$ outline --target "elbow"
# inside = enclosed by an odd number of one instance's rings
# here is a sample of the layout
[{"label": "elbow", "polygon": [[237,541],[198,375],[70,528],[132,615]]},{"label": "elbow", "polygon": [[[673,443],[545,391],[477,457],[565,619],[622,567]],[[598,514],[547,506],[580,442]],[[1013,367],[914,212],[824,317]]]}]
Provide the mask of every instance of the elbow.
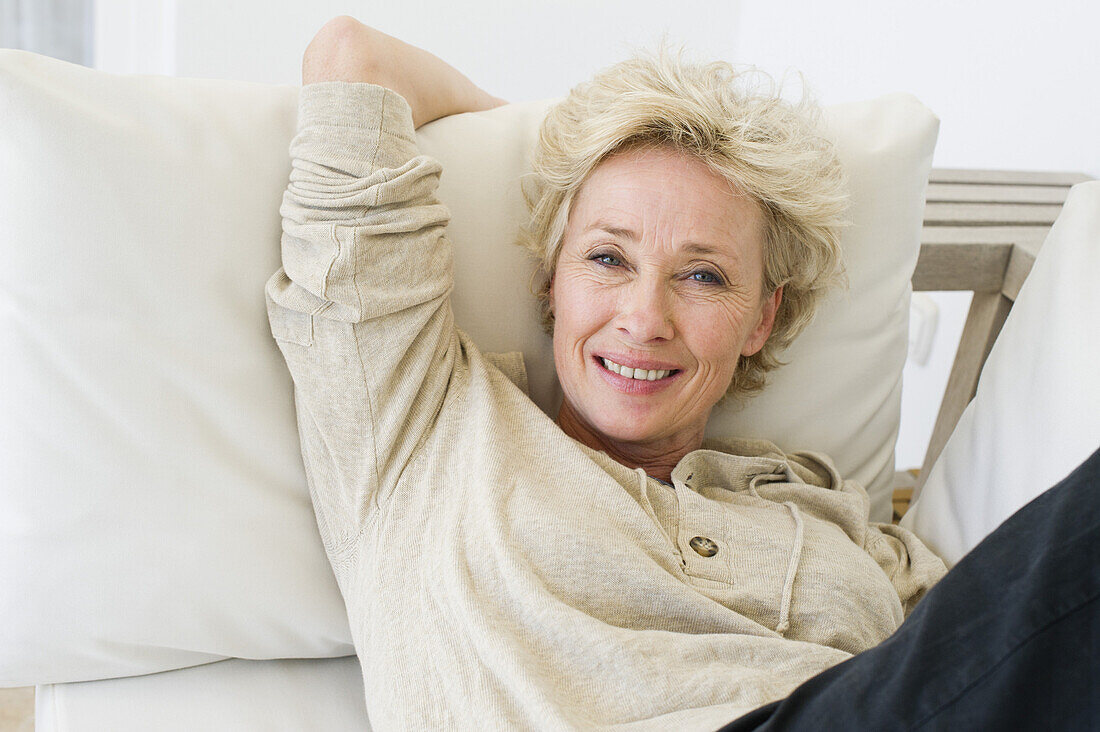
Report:
[{"label": "elbow", "polygon": [[328,81],[368,82],[373,80],[374,73],[377,69],[378,48],[380,44],[381,33],[350,16],[344,15],[331,19],[319,30],[307,46],[302,58],[302,82],[306,84]]}]

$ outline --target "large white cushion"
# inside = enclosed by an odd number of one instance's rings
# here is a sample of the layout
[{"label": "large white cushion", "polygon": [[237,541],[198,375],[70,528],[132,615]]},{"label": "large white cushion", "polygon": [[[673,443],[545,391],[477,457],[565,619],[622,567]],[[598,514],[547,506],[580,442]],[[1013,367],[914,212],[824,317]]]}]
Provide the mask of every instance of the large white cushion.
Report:
[{"label": "large white cushion", "polygon": [[356,656],[338,658],[252,661],[232,659],[175,671],[119,679],[40,686],[36,691],[35,732],[194,732],[274,732],[370,732],[371,728],[365,706],[362,673]]},{"label": "large white cushion", "polygon": [[1046,489],[1062,479],[1100,447],[1100,305],[1100,185],[1099,181],[1074,185],[1027,278],[982,371],[974,400],[969,404],[901,524],[919,535],[951,566],[1008,517]]},{"label": "large white cushion", "polygon": [[23,52],[1,51],[0,64],[0,326],[0,685],[109,677],[191,665],[228,657],[342,656],[353,652],[343,606],[319,539],[303,477],[289,375],[270,335],[263,303],[262,283],[278,267],[279,205],[289,172],[286,150],[295,125],[295,88],[108,75]]},{"label": "large white cushion", "polygon": [[[287,151],[295,120],[295,89],[236,83],[109,75],[15,50],[0,53],[0,337],[0,615],[0,686],[141,674],[234,656],[245,658],[340,656],[352,651],[342,602],[321,548],[301,466],[289,377],[268,329],[262,289],[279,264],[279,201],[290,171]],[[771,387],[741,415],[717,414],[712,432],[767,436],[786,447],[831,452],[843,473],[871,484],[884,511],[899,409],[898,387],[906,346],[908,280],[916,259],[922,196],[937,128],[935,117],[910,97],[897,96],[827,109],[827,133],[836,139],[852,180],[854,225],[845,237],[852,288],[827,304]],[[519,183],[546,101],[442,120],[420,131],[423,149],[445,165],[439,196],[452,208],[456,260],[455,318],[485,350],[524,350],[536,401],[552,413],[558,400],[550,344],[537,325],[526,254],[512,244],[516,226],[526,218]]]}]

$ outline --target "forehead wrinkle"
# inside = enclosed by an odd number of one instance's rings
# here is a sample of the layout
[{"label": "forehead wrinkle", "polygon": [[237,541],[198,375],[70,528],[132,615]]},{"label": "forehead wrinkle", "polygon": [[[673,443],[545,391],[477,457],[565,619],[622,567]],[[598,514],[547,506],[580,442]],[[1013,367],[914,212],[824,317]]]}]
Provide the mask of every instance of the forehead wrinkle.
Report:
[{"label": "forehead wrinkle", "polygon": [[[654,188],[652,165],[646,167],[645,158],[652,159],[653,151],[648,154],[631,153],[642,160],[641,179],[634,179],[634,167],[623,167],[623,159],[615,156],[603,162],[581,187],[568,213],[572,220],[580,208],[585,208],[589,223],[581,222],[580,237],[597,230],[623,242],[638,242],[652,237],[660,247],[681,254],[714,257],[732,262],[738,267],[748,254],[744,245],[754,243],[755,235],[762,229],[759,212],[754,200],[732,186],[730,181],[717,174],[696,176],[679,169]],[[705,202],[697,200],[679,184],[685,182],[703,183],[722,200],[710,202],[724,209],[728,216],[714,216],[693,209]],[[676,160],[680,156],[676,154],[663,154],[659,158]]]}]

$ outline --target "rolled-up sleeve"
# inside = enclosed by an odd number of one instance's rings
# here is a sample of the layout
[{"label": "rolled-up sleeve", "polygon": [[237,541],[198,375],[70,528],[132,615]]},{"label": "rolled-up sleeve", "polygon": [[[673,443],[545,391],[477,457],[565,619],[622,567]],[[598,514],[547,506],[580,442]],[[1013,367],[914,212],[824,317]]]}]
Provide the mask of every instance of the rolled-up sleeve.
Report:
[{"label": "rolled-up sleeve", "polygon": [[303,460],[322,536],[337,574],[379,501],[384,500],[443,404],[457,347],[449,299],[453,281],[451,247],[444,234],[449,212],[434,196],[441,170],[437,161],[418,154],[410,109],[403,97],[376,85],[331,82],[305,86],[300,93],[298,131],[291,144],[292,171],[279,213],[283,216],[282,266],[268,281],[265,290],[270,327],[293,378]]}]

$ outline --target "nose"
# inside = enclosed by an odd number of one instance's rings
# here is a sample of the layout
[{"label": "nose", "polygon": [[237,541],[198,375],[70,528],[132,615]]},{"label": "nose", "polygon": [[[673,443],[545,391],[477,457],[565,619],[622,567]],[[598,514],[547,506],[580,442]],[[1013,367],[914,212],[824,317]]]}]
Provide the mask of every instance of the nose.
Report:
[{"label": "nose", "polygon": [[636,343],[641,344],[672,339],[674,332],[668,288],[659,278],[639,277],[627,286],[620,301],[620,311],[617,318],[617,326],[620,332]]}]

